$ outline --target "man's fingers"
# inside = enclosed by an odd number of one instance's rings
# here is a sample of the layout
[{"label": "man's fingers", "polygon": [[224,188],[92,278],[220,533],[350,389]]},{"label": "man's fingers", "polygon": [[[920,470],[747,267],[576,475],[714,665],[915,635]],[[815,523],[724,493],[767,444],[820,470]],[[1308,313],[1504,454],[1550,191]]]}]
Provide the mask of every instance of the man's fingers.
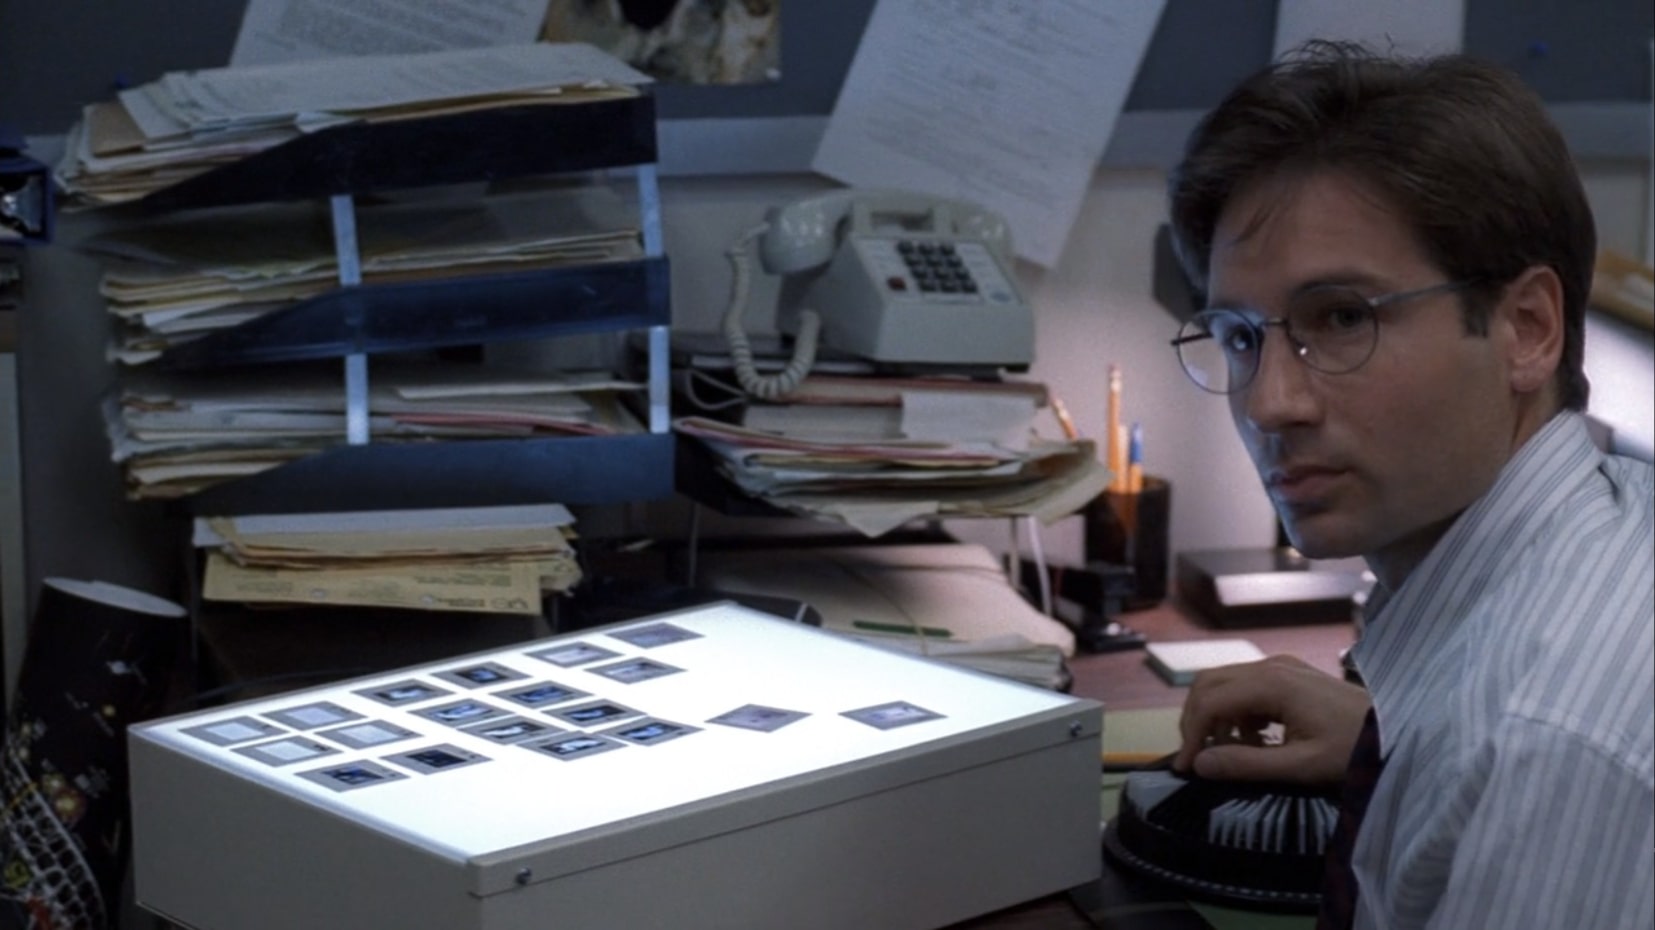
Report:
[{"label": "man's fingers", "polygon": [[1268,747],[1259,747],[1238,743],[1211,746],[1195,754],[1193,758],[1193,772],[1200,777],[1215,780],[1305,782],[1307,772],[1316,770],[1310,765],[1315,758],[1314,746],[1308,744],[1290,744]]}]

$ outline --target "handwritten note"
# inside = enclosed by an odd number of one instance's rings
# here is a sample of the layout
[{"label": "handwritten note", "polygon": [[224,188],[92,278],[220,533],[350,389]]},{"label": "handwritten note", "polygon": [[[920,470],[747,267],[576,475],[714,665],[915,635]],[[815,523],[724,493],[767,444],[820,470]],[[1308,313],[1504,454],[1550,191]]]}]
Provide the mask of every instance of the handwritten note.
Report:
[{"label": "handwritten note", "polygon": [[1059,258],[1093,172],[1108,142],[1166,0],[996,0],[881,0],[873,12],[812,165],[815,170],[853,186],[902,189],[979,203],[1004,215],[1013,231],[1018,255],[1048,268]]},{"label": "handwritten note", "polygon": [[546,0],[266,0],[249,0],[229,64],[239,67],[335,57],[418,52],[534,42],[546,13]]}]

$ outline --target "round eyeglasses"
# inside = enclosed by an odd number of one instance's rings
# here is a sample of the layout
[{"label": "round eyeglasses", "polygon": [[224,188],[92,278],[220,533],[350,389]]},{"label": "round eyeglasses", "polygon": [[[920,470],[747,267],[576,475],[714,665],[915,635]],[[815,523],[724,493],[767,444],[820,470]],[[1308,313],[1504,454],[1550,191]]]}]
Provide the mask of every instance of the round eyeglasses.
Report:
[{"label": "round eyeglasses", "polygon": [[1298,359],[1315,371],[1335,375],[1353,372],[1369,360],[1377,347],[1379,324],[1377,311],[1382,307],[1468,287],[1471,281],[1456,281],[1370,298],[1347,286],[1318,286],[1294,295],[1281,317],[1261,319],[1237,309],[1210,309],[1199,312],[1185,323],[1171,343],[1187,376],[1202,389],[1215,394],[1233,394],[1245,388],[1257,374],[1266,327],[1280,326]]}]

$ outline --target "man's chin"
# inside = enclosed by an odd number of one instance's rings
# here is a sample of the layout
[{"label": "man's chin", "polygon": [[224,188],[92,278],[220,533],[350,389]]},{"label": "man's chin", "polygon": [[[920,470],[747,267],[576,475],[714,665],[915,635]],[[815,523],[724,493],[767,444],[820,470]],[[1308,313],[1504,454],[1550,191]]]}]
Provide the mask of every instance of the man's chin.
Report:
[{"label": "man's chin", "polygon": [[1297,552],[1309,559],[1334,559],[1361,556],[1367,550],[1355,535],[1330,525],[1325,519],[1312,518],[1308,520],[1283,522],[1289,541]]}]

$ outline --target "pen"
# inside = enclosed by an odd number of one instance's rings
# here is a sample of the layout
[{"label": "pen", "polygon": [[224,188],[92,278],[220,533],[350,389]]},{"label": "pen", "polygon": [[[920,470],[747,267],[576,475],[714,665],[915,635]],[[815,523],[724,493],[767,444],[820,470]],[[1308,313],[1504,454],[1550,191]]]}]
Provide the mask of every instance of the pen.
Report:
[{"label": "pen", "polygon": [[915,634],[927,637],[938,638],[950,638],[952,634],[948,629],[941,628],[884,623],[864,620],[853,620],[851,625],[855,628],[878,632],[901,634]]},{"label": "pen", "polygon": [[1142,450],[1142,430],[1141,423],[1133,422],[1130,432],[1127,474],[1127,493],[1137,494],[1143,490]]}]

